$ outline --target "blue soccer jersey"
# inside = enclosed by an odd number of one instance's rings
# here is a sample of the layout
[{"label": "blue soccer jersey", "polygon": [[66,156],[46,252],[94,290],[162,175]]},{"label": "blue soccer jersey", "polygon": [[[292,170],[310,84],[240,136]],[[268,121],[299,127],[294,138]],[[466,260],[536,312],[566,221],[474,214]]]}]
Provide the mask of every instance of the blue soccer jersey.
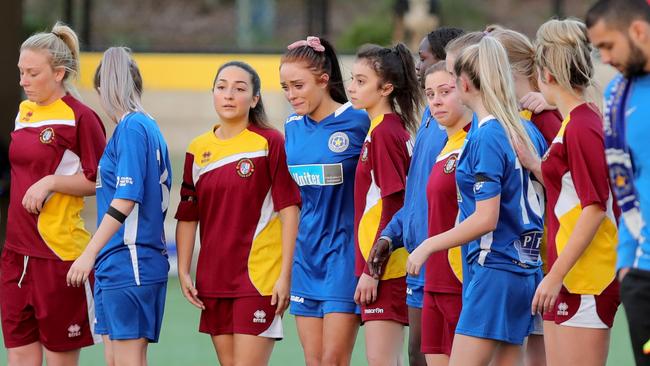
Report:
[{"label": "blue soccer jersey", "polygon": [[302,202],[300,221],[292,270],[291,296],[308,298],[314,300],[352,301],[357,281],[354,275],[355,246],[354,223],[354,185],[355,171],[363,143],[369,128],[370,120],[365,112],[354,110],[350,103],[346,103],[330,115],[319,122],[315,122],[307,116],[291,115],[287,120],[285,126],[287,159],[290,173],[300,187]]},{"label": "blue soccer jersey", "polygon": [[[475,211],[477,201],[485,200],[500,195],[500,207],[498,223],[495,230],[468,244],[464,251],[467,265],[476,262],[480,265],[524,274],[537,272],[541,264],[540,247],[543,230],[543,204],[537,194],[531,180],[532,174],[523,168],[510,144],[506,132],[500,123],[492,116],[488,116],[479,122],[470,134],[459,159],[456,177],[459,193],[459,221],[463,221]],[[543,154],[546,149],[546,144],[542,135],[529,121],[523,121],[524,125],[539,155]]]},{"label": "blue soccer jersey", "polygon": [[136,202],[134,208],[118,231],[98,254],[95,266],[96,283],[102,288],[106,289],[157,283],[167,281],[168,264],[163,224],[169,202],[169,192],[171,185],[171,167],[166,143],[155,121],[143,113],[135,112],[127,115],[118,124],[100,160],[96,187],[98,223],[100,223],[113,199],[123,199]]}]

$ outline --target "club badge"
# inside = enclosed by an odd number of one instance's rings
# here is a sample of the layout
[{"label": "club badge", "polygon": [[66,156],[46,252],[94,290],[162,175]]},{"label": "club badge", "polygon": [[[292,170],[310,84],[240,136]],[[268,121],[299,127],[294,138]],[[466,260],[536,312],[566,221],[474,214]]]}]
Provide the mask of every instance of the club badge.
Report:
[{"label": "club badge", "polygon": [[328,145],[329,149],[333,152],[338,153],[345,151],[349,145],[349,139],[347,135],[343,132],[336,132],[331,134],[329,138]]},{"label": "club badge", "polygon": [[42,130],[39,136],[40,142],[46,144],[50,144],[54,139],[55,135],[54,130],[50,127],[47,128],[43,130]]},{"label": "club badge", "polygon": [[250,177],[253,173],[255,169],[254,165],[251,159],[245,158],[239,160],[236,166],[236,170],[238,175],[243,178],[245,178]]},{"label": "club badge", "polygon": [[360,157],[362,162],[366,162],[368,158],[369,150],[369,142],[365,142],[362,148],[361,155]]},{"label": "club badge", "polygon": [[456,154],[454,154],[449,157],[443,168],[444,173],[449,174],[454,172],[455,171],[457,159],[458,159]]}]

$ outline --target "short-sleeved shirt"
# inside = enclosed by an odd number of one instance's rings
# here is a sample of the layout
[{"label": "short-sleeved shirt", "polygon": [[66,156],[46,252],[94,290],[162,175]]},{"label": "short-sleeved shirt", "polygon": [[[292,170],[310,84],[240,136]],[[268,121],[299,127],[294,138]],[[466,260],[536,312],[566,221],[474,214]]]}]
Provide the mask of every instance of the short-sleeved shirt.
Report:
[{"label": "short-sleeved shirt", "polygon": [[523,110],[520,115],[525,119],[531,121],[543,136],[548,146],[551,145],[553,140],[556,136],[562,124],[562,117],[557,110],[545,110],[539,113],[534,113],[528,110]]},{"label": "short-sleeved shirt", "polygon": [[[457,162],[470,125],[466,125],[466,129],[461,129],[451,136],[438,156],[429,176],[426,188],[426,194],[428,205],[428,236],[432,237],[452,229],[456,223],[458,212],[457,192],[455,175]],[[460,246],[451,249],[433,253],[426,262],[426,272],[424,290],[432,292],[461,294],[462,290],[462,258]]]},{"label": "short-sleeved shirt", "polygon": [[[490,115],[482,120],[471,130],[458,162],[456,177],[459,193],[459,223],[475,212],[477,201],[486,200],[500,195],[500,203],[499,216],[496,229],[469,243],[465,251],[467,264],[477,263],[483,266],[525,274],[534,274],[542,263],[539,252],[543,230],[542,204],[532,184],[530,172],[522,167],[509,141],[506,131],[499,121]],[[540,132],[528,121],[522,121],[540,157],[546,149],[546,145]]]},{"label": "short-sleeved shirt", "polygon": [[[433,166],[436,162],[436,158],[444,146],[447,140],[446,130],[431,115],[428,105],[424,111],[421,124],[416,136],[410,165],[406,182],[404,205],[393,217],[383,230],[381,235],[391,238],[394,249],[403,246],[410,253],[427,238],[427,210],[426,185]],[[425,282],[425,271],[421,270],[418,276],[407,276],[406,283],[422,286]]]},{"label": "short-sleeved shirt", "polygon": [[[382,215],[382,199],[393,194],[404,190],[406,185],[406,179],[412,151],[412,141],[399,116],[392,113],[377,116],[371,122],[370,129],[364,143],[356,170],[355,193],[355,227],[357,248],[355,273],[358,277],[363,273],[370,250],[384,228],[380,226]],[[406,261],[408,254],[405,248],[399,248],[392,253],[386,265],[385,271],[381,279],[390,279],[405,276],[406,272]]]},{"label": "short-sleeved shirt", "polygon": [[9,158],[11,166],[11,186],[5,247],[24,255],[45,258],[69,261],[74,260],[83,252],[90,238],[80,214],[84,204],[83,197],[73,196],[53,191],[47,198],[39,214],[31,214],[22,205],[23,196],[30,187],[44,177],[50,175],[73,175],[81,172],[90,181],[95,181],[98,163],[106,143],[105,130],[98,116],[89,108],[70,95],[67,95],[46,106],[42,106],[30,101],[23,101],[20,105],[9,149]]},{"label": "short-sleeved shirt", "polygon": [[366,112],[355,109],[347,102],[330,115],[318,122],[305,115],[293,114],[287,118],[285,126],[287,161],[290,173],[300,188],[302,205],[292,271],[291,295],[316,300],[345,301],[352,302],[357,282],[354,273],[355,238],[354,231],[354,194],[355,172],[363,143],[368,131],[370,121]]},{"label": "short-sleeved shirt", "polygon": [[283,137],[277,130],[250,125],[236,136],[225,140],[217,138],[214,132],[217,127],[197,137],[190,143],[186,155],[181,195],[176,217],[180,221],[199,221],[201,247],[197,264],[196,287],[200,296],[214,298],[260,296],[270,296],[281,271],[282,253],[282,226],[278,212],[287,207],[300,204],[299,190],[288,171]]},{"label": "short-sleeved shirt", "polygon": [[96,184],[97,206],[97,222],[99,226],[113,199],[120,199],[132,201],[136,204],[123,224],[98,254],[95,266],[96,284],[105,289],[118,288],[166,282],[169,265],[167,258],[164,229],[163,225],[168,206],[172,171],[167,145],[157,124],[150,116],[140,112],[131,112],[123,117],[116,127],[107,145],[99,164],[99,171]]},{"label": "short-sleeved shirt", "polygon": [[548,249],[549,263],[551,267],[566,246],[582,211],[586,206],[595,205],[606,212],[606,216],[588,247],[565,277],[564,285],[571,293],[600,295],[615,279],[617,233],[616,218],[610,186],[604,148],[604,139],[602,129],[602,118],[595,106],[584,103],[574,108],[564,120],[561,128],[542,162],[542,169],[548,200],[549,223],[548,228]]}]

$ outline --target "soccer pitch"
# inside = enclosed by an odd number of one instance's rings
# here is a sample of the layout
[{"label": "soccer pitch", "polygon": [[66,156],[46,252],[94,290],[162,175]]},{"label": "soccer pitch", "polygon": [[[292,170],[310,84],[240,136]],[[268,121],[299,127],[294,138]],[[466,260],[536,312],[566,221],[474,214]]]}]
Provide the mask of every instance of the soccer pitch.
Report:
[{"label": "soccer pitch", "polygon": [[[187,302],[181,294],[177,277],[170,277],[163,327],[159,343],[150,345],[148,353],[150,366],[173,366],[177,365],[192,366],[213,365],[218,364],[213,346],[208,335],[198,333],[199,311]],[[304,361],[293,317],[287,313],[283,321],[284,325],[285,338],[276,344],[271,360],[270,365],[302,365]],[[634,364],[624,313],[622,307],[618,311],[612,334],[608,365],[620,366]],[[99,345],[82,349],[80,365],[103,365],[103,345]],[[363,328],[359,333],[352,357],[352,365],[365,365],[365,350]],[[6,352],[3,347],[0,353],[0,364],[6,364]],[[405,364],[408,365],[406,344],[404,350]]]}]

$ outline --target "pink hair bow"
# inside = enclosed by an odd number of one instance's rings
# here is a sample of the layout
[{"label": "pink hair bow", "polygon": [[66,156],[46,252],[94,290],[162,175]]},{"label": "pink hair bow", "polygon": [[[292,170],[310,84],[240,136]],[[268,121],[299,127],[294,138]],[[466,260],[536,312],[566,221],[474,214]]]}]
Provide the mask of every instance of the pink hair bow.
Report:
[{"label": "pink hair bow", "polygon": [[321,43],[319,38],[317,37],[312,36],[308,36],[306,40],[300,40],[293,43],[286,47],[290,50],[297,48],[298,47],[306,46],[310,47],[315,51],[320,52],[324,52],[325,50],[324,46]]}]

